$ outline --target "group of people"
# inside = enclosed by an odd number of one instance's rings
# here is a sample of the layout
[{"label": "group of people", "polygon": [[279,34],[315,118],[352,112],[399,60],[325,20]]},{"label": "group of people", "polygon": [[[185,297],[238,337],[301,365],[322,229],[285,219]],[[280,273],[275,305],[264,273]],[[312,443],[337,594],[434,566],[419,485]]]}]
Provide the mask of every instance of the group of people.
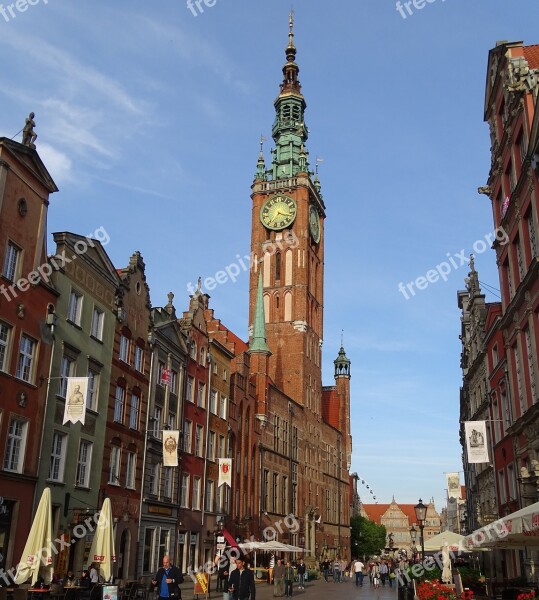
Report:
[{"label": "group of people", "polygon": [[274,584],[274,591],[273,595],[276,597],[283,597],[281,596],[291,597],[293,593],[293,586],[297,572],[298,580],[298,589],[304,590],[305,586],[306,566],[303,559],[300,559],[298,563],[294,566],[289,559],[285,564],[282,559],[277,559],[277,564],[269,570],[269,583]]},{"label": "group of people", "polygon": [[345,574],[349,563],[345,560],[338,557],[333,561],[332,561],[327,558],[321,562],[320,569],[326,582],[330,581],[329,580],[330,574],[332,572],[334,582],[345,582]]}]

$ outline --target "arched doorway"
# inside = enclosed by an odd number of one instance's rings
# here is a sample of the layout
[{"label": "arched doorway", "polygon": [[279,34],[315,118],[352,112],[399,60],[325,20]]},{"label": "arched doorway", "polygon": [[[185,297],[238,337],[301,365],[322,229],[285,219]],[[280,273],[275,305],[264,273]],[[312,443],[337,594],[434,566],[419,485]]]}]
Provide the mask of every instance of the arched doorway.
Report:
[{"label": "arched doorway", "polygon": [[118,572],[117,577],[120,579],[125,579],[129,577],[130,544],[131,542],[131,533],[128,529],[124,529],[121,536],[120,546],[118,556]]}]

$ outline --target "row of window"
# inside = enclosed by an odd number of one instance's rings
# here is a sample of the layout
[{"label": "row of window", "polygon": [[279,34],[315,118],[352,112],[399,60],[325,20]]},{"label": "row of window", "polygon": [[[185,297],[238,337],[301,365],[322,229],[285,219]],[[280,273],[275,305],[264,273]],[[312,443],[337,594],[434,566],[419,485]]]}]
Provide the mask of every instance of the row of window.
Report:
[{"label": "row of window", "polygon": [[130,451],[126,451],[125,471],[124,475],[121,471],[122,461],[122,449],[118,445],[113,445],[111,448],[109,467],[109,478],[108,483],[111,485],[119,486],[123,484],[127,489],[135,489],[136,479],[136,468],[137,456],[135,452]]},{"label": "row of window", "polygon": [[[188,420],[184,420],[183,433],[182,450],[186,453],[193,454],[198,457],[205,457],[204,434],[204,427],[196,423],[193,432],[193,423]],[[216,432],[210,430],[208,433],[207,446],[207,459],[213,461],[220,457],[228,457],[226,437],[222,434],[217,436]]]},{"label": "row of window", "polygon": [[[69,437],[67,433],[58,431],[54,431],[52,440],[50,461],[48,479],[57,482],[64,482],[65,472],[65,466]],[[87,488],[90,488],[91,459],[92,460],[93,443],[89,441],[81,439],[79,443],[78,457],[75,477],[76,485]]]},{"label": "row of window", "polygon": [[[22,333],[20,339],[18,356],[16,366],[15,377],[29,383],[34,383],[35,367],[37,362],[38,342],[34,339],[26,334]],[[0,321],[0,371],[7,372],[10,359],[13,342],[13,329],[9,324]]]},{"label": "row of window", "polygon": [[[118,385],[117,384],[115,392],[114,413],[113,419],[115,423],[124,424],[127,414],[127,409],[128,407],[126,401],[127,395],[127,391],[125,387]],[[139,430],[140,412],[140,404],[141,400],[140,391],[137,389],[133,389],[130,394],[128,421],[129,429]]]},{"label": "row of window", "polygon": [[272,473],[268,470],[264,468],[263,475],[262,504],[262,510],[274,513],[295,513],[297,504],[297,483],[293,482],[291,490],[289,486],[289,477],[285,475],[281,475],[277,473]]},{"label": "row of window", "polygon": [[[196,386],[194,377],[188,375],[187,379],[186,400],[191,403],[195,403],[195,389],[196,391],[196,405],[201,408],[206,408],[206,384],[200,381]],[[225,420],[227,419],[228,409],[228,397],[211,388],[209,402],[210,412]]]}]

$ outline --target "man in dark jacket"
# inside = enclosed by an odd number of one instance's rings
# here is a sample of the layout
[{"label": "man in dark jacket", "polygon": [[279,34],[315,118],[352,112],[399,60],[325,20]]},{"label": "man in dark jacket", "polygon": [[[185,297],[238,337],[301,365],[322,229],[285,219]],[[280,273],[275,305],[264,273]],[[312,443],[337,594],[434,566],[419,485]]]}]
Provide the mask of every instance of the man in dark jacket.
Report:
[{"label": "man in dark jacket", "polygon": [[180,570],[176,567],[171,565],[169,556],[165,555],[162,561],[163,567],[158,570],[156,576],[152,581],[153,586],[159,591],[159,599],[168,600],[181,600],[181,592],[179,586],[184,580]]},{"label": "man in dark jacket", "polygon": [[237,568],[229,574],[229,592],[231,592],[234,600],[255,600],[256,596],[256,591],[254,573],[246,567],[245,560],[242,558],[237,558],[236,561]]}]

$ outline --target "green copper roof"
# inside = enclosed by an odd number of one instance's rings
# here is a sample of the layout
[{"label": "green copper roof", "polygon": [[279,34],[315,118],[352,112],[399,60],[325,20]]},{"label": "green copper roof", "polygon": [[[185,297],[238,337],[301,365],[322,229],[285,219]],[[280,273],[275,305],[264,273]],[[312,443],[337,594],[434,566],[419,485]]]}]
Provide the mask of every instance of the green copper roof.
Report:
[{"label": "green copper roof", "polygon": [[266,342],[266,338],[265,317],[263,295],[262,273],[260,270],[259,275],[255,311],[255,315],[253,327],[253,333],[249,350],[250,353],[257,352],[262,352],[272,354]]},{"label": "green copper roof", "polygon": [[295,61],[296,57],[296,48],[294,44],[293,19],[291,14],[290,21],[289,43],[285,51],[287,61],[282,69],[284,77],[280,89],[280,93],[275,101],[276,117],[272,130],[272,136],[276,144],[270,171],[273,179],[279,179],[295,175],[299,172],[308,172],[308,153],[304,146],[308,136],[308,132],[304,118],[306,102],[301,92],[301,86],[298,78],[299,68]]}]

